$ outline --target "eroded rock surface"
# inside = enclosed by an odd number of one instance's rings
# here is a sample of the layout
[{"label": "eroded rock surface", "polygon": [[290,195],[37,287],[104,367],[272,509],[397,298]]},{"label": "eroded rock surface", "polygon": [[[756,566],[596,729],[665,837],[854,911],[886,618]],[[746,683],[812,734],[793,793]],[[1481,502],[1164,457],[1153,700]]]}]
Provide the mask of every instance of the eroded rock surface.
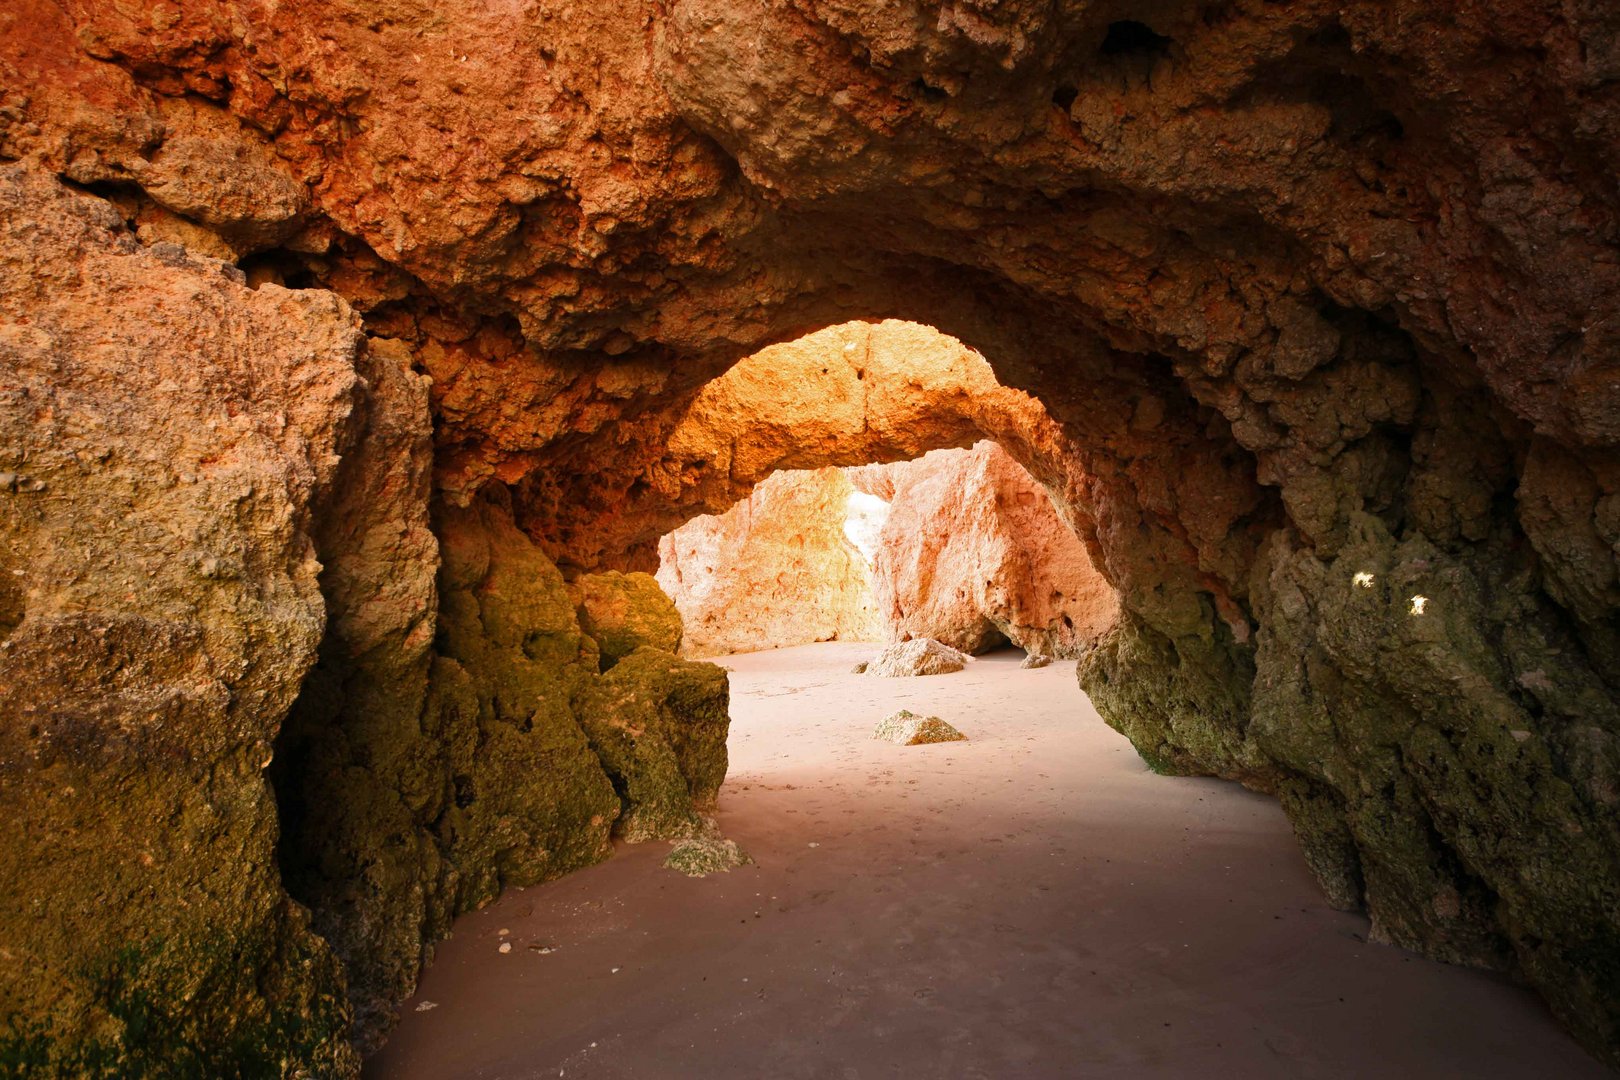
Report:
[{"label": "eroded rock surface", "polygon": [[[650,566],[658,556],[659,537],[695,515],[721,513],[759,490],[778,512],[807,516],[816,498],[837,499],[839,482],[829,479],[792,497],[769,481],[775,472],[908,461],[936,448],[968,446],[983,438],[995,438],[1037,475],[1066,493],[1074,483],[1067,470],[1074,451],[1044,407],[1024,392],[1001,385],[983,355],[931,327],[895,320],[877,323],[853,322],[830,327],[747,357],[708,384],[676,412],[626,433],[611,465],[573,474],[547,474],[522,484],[525,526],[556,545],[559,562],[592,566],[602,562]],[[736,518],[722,533],[746,533],[761,526],[757,514]],[[571,484],[568,494],[541,485]]]},{"label": "eroded rock surface", "polygon": [[[612,787],[562,719],[562,686],[594,676],[560,575],[651,568],[653,540],[689,516],[730,506],[771,469],[854,463],[780,453],[798,444],[843,453],[809,415],[706,476],[727,432],[692,427],[706,383],[761,348],[852,319],[909,318],[932,324],[989,357],[1004,384],[1037,394],[1057,434],[1032,438],[910,414],[940,439],[994,437],[1048,489],[1122,599],[1119,625],[1081,664],[1093,702],[1159,769],[1224,775],[1280,796],[1329,895],[1371,911],[1382,938],[1524,975],[1586,1044],[1620,1061],[1620,723],[1614,704],[1620,677],[1620,199],[1620,11],[1609,3],[1530,0],[1464,7],[1398,0],[926,7],[909,4],[262,3],[92,4],[21,0],[0,11],[0,158],[6,159],[1,455],[7,573],[0,575],[6,803],[19,827],[5,846],[6,946],[29,958],[4,985],[4,1012],[26,1029],[99,1040],[126,1073],[171,1047],[127,1045],[85,965],[117,954],[187,1046],[230,1047],[322,1076],[350,1073],[336,963],[276,884],[273,802],[260,772],[305,670],[350,648],[341,583],[319,598],[316,562],[340,565],[324,494],[356,435],[360,325],[429,376],[438,536],[445,553],[420,731],[432,795],[328,813],[426,827],[469,861],[442,879],[415,842],[392,869],[369,823],[324,871],[364,919],[412,893],[403,875],[470,899],[601,851]],[[299,740],[361,770],[412,710],[403,700],[376,713],[340,706]],[[849,452],[889,460],[947,444],[882,429]],[[544,764],[551,802],[500,786]],[[398,636],[401,686],[421,685],[410,631]],[[830,365],[816,395],[866,378]],[[432,917],[385,918],[390,943]],[[423,618],[410,600],[377,641]],[[393,988],[410,963],[386,960],[375,976]],[[205,255],[241,259],[250,289]],[[319,685],[361,685],[337,665]],[[62,179],[108,196],[64,195]]]},{"label": "eroded rock surface", "polygon": [[875,677],[910,677],[947,674],[963,670],[972,659],[966,654],[932,639],[925,638],[898,642],[887,647],[868,662],[862,674]]},{"label": "eroded rock surface", "polygon": [[[695,656],[764,649],[824,640],[899,640],[929,637],[974,654],[1008,642],[1037,654],[1075,658],[1097,643],[1117,619],[1117,598],[1045,491],[996,444],[985,441],[968,450],[935,450],[914,462],[774,474],[725,514],[694,519],[661,540],[659,580],[689,625],[688,650]],[[863,518],[855,493],[866,494],[879,511]]]},{"label": "eroded rock surface", "polygon": [[594,640],[600,651],[600,666],[605,670],[644,645],[670,653],[680,652],[683,635],[682,615],[651,574],[610,572],[580,577],[569,585],[582,631]]},{"label": "eroded rock surface", "polygon": [[703,877],[713,873],[725,872],[752,862],[751,858],[732,840],[713,835],[705,835],[677,841],[662,865],[691,877]]},{"label": "eroded rock surface", "polygon": [[338,1076],[357,1068],[340,963],[283,889],[276,862],[277,806],[264,774],[278,729],[315,658],[325,624],[310,510],[334,481],[361,385],[355,366],[365,340],[349,307],[329,293],[249,289],[235,268],[172,245],[142,248],[107,204],[14,165],[0,169],[0,464],[0,590],[6,598],[0,653],[4,722],[0,727],[0,798],[10,822],[0,852],[0,1001],[11,1024],[0,1036],[0,1062],[30,1063],[43,1074],[95,1075],[107,1061],[132,1074],[173,1070],[201,1075],[274,1070],[286,1058]]},{"label": "eroded rock surface", "polygon": [[872,738],[904,746],[922,745],[966,740],[966,736],[939,717],[918,715],[907,710],[901,710],[879,721]]},{"label": "eroded rock surface", "polygon": [[622,803],[622,810],[614,832],[630,842],[684,836],[699,830],[701,814],[713,812],[726,771],[729,691],[725,672],[716,665],[686,661],[651,646],[642,646],[631,653],[600,678],[585,683],[573,702],[581,724]]},{"label": "eroded rock surface", "polygon": [[1072,527],[1060,519],[1047,493],[995,443],[981,442],[970,450],[935,451],[914,462],[851,470],[857,488],[890,501],[889,513],[875,547],[872,578],[876,608],[890,638],[930,637],[967,653],[980,653],[1006,641],[1035,655],[1079,658],[1113,628],[1119,606],[1114,590],[1095,568]]},{"label": "eroded rock surface", "polygon": [[658,581],[680,610],[686,627],[685,650],[691,656],[711,656],[827,640],[881,641],[887,634],[876,616],[869,572],[864,557],[844,533],[850,497],[856,490],[842,470],[831,468],[775,473],[724,514],[696,518],[661,539]]}]

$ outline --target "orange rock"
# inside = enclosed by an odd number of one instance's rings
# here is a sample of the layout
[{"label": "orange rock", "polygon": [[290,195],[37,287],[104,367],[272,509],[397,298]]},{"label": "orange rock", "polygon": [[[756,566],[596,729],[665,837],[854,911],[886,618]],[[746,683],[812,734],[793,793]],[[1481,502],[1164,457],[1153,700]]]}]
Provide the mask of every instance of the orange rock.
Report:
[{"label": "orange rock", "polygon": [[1097,571],[1073,530],[1060,519],[1047,493],[999,446],[985,440],[969,450],[937,450],[912,463],[851,471],[858,486],[892,494],[890,512],[881,534],[873,577],[878,610],[893,637],[930,637],[975,654],[1008,641],[1035,656],[1078,657],[1114,625],[1119,607],[1116,592]]},{"label": "orange rock", "polygon": [[773,474],[726,514],[695,519],[662,539],[659,582],[675,601],[686,623],[689,654],[704,655],[778,647],[828,639],[889,640],[930,637],[971,653],[1010,641],[1035,655],[1077,657],[1114,624],[1118,600],[1044,490],[1001,447],[985,440],[970,450],[939,450],[913,462]]},{"label": "orange rock", "polygon": [[675,601],[685,623],[685,655],[707,656],[825,640],[879,640],[885,633],[875,615],[865,559],[843,532],[847,506],[855,488],[840,469],[775,473],[725,514],[697,518],[661,540],[658,581]]}]

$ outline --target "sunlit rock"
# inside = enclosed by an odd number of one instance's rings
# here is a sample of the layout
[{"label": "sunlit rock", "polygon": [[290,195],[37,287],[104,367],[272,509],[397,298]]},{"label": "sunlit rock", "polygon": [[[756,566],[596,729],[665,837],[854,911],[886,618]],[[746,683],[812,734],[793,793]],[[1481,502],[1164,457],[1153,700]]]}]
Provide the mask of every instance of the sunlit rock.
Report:
[{"label": "sunlit rock", "polygon": [[966,736],[951,725],[936,716],[921,716],[906,710],[901,710],[881,720],[874,730],[872,738],[904,746],[908,746],[960,741],[966,741]]},{"label": "sunlit rock", "polygon": [[914,639],[893,644],[886,648],[867,664],[863,674],[875,677],[909,677],[948,674],[963,670],[972,658],[956,649],[931,639]]}]

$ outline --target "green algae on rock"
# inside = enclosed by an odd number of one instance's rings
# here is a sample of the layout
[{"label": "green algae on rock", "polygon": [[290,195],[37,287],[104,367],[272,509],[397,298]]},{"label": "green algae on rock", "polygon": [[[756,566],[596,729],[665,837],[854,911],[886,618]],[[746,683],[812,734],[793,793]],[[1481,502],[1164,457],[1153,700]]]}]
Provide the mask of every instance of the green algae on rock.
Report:
[{"label": "green algae on rock", "polygon": [[609,572],[585,575],[569,583],[569,593],[575,602],[580,629],[595,641],[600,651],[600,667],[605,672],[640,647],[647,646],[669,653],[679,653],[683,634],[682,619],[674,603],[663,591],[654,577],[646,573]]},{"label": "green algae on rock", "polygon": [[572,705],[623,806],[614,833],[631,842],[689,836],[701,827],[701,815],[714,809],[726,769],[729,689],[725,671],[713,664],[683,660],[667,652],[645,646],[637,649],[601,676],[580,684]]},{"label": "green algae on rock", "polygon": [[0,798],[8,835],[0,854],[0,1066],[25,1076],[169,1076],[178,1061],[198,1075],[234,1075],[249,1063],[290,1061],[340,1077],[357,1071],[341,965],[283,889],[276,863],[277,811],[264,775],[277,729],[315,657],[324,615],[310,543],[311,510],[333,479],[356,400],[361,333],[349,306],[324,291],[251,290],[236,268],[179,250],[138,246],[108,205],[25,168],[0,168],[0,469],[29,478],[0,491],[0,571],[9,581],[0,669]]},{"label": "green algae on rock", "polygon": [[663,866],[691,877],[702,877],[712,873],[725,872],[752,862],[751,857],[741,850],[736,842],[711,833],[677,841],[664,861]]}]

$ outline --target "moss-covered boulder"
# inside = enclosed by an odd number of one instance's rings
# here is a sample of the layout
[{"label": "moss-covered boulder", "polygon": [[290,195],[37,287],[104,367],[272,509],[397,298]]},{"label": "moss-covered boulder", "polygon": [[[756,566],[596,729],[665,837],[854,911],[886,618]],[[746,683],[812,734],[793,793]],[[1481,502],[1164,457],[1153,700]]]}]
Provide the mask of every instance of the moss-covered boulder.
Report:
[{"label": "moss-covered boulder", "polygon": [[721,837],[716,830],[706,826],[701,834],[676,842],[663,863],[664,867],[692,877],[704,877],[714,873],[725,872],[752,862],[751,857],[739,847],[734,840]]},{"label": "moss-covered boulder", "polygon": [[682,619],[674,603],[663,591],[654,577],[645,573],[610,572],[582,576],[570,584],[569,591],[575,605],[580,628],[600,649],[600,667],[605,672],[638,648],[645,646],[669,653],[678,653],[683,635]]},{"label": "moss-covered boulder", "polygon": [[667,652],[645,647],[631,653],[604,675],[581,684],[575,695],[574,708],[623,805],[616,832],[629,841],[689,836],[700,827],[699,815],[714,809],[727,766],[726,739],[729,726],[729,687],[725,671],[714,664],[682,660]]},{"label": "moss-covered boulder", "polygon": [[277,808],[264,775],[276,733],[316,655],[324,618],[310,538],[311,512],[348,441],[362,338],[352,311],[328,292],[249,288],[236,269],[173,246],[140,247],[108,205],[36,172],[0,168],[0,470],[0,579],[0,804],[6,815],[0,852],[0,1076],[98,1078],[357,1075],[341,966],[284,891],[276,865]]},{"label": "moss-covered boulder", "polygon": [[492,900],[504,886],[530,884],[600,860],[610,852],[609,836],[620,806],[613,787],[571,706],[571,697],[594,678],[594,649],[581,632],[561,573],[513,523],[505,506],[488,499],[465,511],[445,509],[437,518],[442,554],[438,648],[424,723],[444,754],[445,807],[433,826],[458,874],[456,909],[465,910]]}]

